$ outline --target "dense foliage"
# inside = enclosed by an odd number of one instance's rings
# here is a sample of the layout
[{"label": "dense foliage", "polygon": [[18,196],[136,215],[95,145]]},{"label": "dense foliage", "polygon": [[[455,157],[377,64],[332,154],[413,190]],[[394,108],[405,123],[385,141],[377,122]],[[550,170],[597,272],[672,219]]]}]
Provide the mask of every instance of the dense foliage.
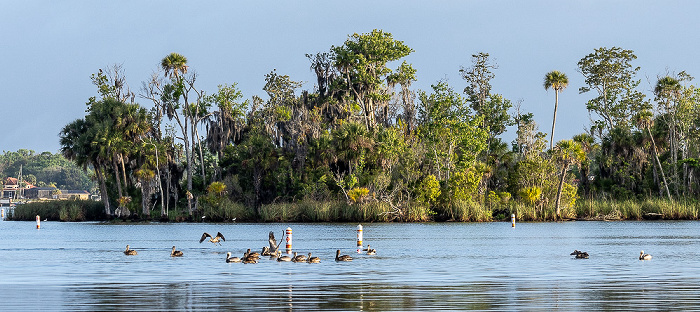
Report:
[{"label": "dense foliage", "polygon": [[52,186],[60,189],[77,190],[85,190],[92,191],[95,187],[95,183],[90,179],[91,171],[84,171],[77,167],[75,163],[68,160],[60,154],[53,154],[49,152],[44,152],[37,154],[31,150],[21,149],[15,152],[4,151],[4,154],[0,154],[0,178],[11,177],[18,178],[21,170],[22,175],[21,177],[22,181],[39,187]]},{"label": "dense foliage", "polygon": [[[200,215],[214,220],[313,221],[467,220],[486,221],[516,213],[520,219],[540,220],[583,216],[576,200],[653,200],[666,197],[672,207],[682,198],[688,216],[698,215],[691,201],[700,191],[694,184],[698,177],[698,89],[690,83],[693,78],[683,73],[660,78],[651,101],[640,91],[634,52],[615,47],[597,49],[577,62],[586,84],[580,91],[596,93],[588,103],[560,103],[564,105],[586,105],[593,121],[589,132],[558,142],[547,142],[547,134],[539,132],[532,113],[525,112],[491,88],[498,67],[487,53],[472,54],[470,66],[459,69],[466,83],[461,94],[444,81],[437,81],[430,90],[411,90],[417,71],[403,59],[414,51],[385,31],[351,35],[340,46],[332,46],[329,51],[306,55],[317,78],[315,90],[300,90],[301,83],[274,70],[265,76],[265,98],[254,96],[246,101],[234,84],[223,84],[210,95],[196,87],[197,74],[189,69],[186,57],[172,52],[161,61],[161,70],[144,82],[139,97],[152,103],[149,109],[135,102],[136,96],[126,87],[121,67],[99,72],[92,77],[100,95],[89,99],[87,115],[65,126],[60,135],[63,154],[84,168],[93,168],[104,202],[105,213],[123,217],[135,212],[143,217],[184,218]],[[554,71],[545,74],[544,87],[555,91],[555,117],[559,95],[569,83],[566,74]],[[500,138],[507,126],[517,126],[517,138],[509,144]]]}]

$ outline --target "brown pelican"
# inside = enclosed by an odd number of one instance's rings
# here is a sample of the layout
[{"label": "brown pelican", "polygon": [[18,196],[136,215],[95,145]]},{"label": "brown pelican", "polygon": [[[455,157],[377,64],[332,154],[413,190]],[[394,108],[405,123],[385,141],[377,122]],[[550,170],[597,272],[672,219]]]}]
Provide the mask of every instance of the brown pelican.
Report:
[{"label": "brown pelican", "polygon": [[274,234],[271,230],[269,233],[269,243],[270,247],[269,248],[269,252],[273,255],[275,254],[279,247],[277,241],[274,236]]},{"label": "brown pelican", "polygon": [[338,261],[352,261],[352,257],[351,257],[348,255],[340,255],[340,250],[337,250],[335,260]]},{"label": "brown pelican", "polygon": [[209,234],[205,232],[204,232],[199,242],[201,243],[207,238],[209,238],[209,241],[215,244],[217,244],[221,245],[220,241],[225,241],[225,239],[223,235],[219,231],[215,237],[213,237]]},{"label": "brown pelican", "polygon": [[649,254],[644,253],[643,249],[642,251],[640,251],[639,261],[640,260],[651,260],[652,258],[653,257]]},{"label": "brown pelican", "polygon": [[251,249],[247,249],[246,253],[245,254],[246,257],[253,257],[258,258],[260,257],[260,253],[256,252],[252,252],[251,254]]},{"label": "brown pelican", "polygon": [[174,246],[173,245],[171,253],[171,257],[179,257],[183,256],[183,252],[175,249],[177,248]]},{"label": "brown pelican", "polygon": [[320,263],[320,258],[317,257],[313,257],[312,258],[311,253],[308,254],[308,258],[307,262],[310,263]]},{"label": "brown pelican", "polygon": [[369,255],[376,255],[376,249],[371,249],[369,244],[368,246],[367,244],[366,254]]},{"label": "brown pelican", "polygon": [[263,248],[262,246],[262,250],[260,254],[262,256],[271,256],[270,249],[268,247],[264,246]]},{"label": "brown pelican", "polygon": [[575,255],[575,258],[578,259],[587,259],[589,258],[589,254],[587,252],[577,251],[579,250],[575,250],[569,255]]},{"label": "brown pelican", "polygon": [[242,262],[246,264],[256,264],[258,262],[258,258],[252,257],[247,257],[243,259]]},{"label": "brown pelican", "polygon": [[281,256],[281,253],[278,249],[276,253],[277,257],[277,261],[280,262],[289,262],[293,259],[292,258],[286,255],[285,256]]},{"label": "brown pelican", "polygon": [[137,251],[135,250],[133,250],[129,249],[129,245],[126,245],[126,248],[124,252],[125,255],[137,255]]},{"label": "brown pelican", "polygon": [[234,257],[231,256],[231,252],[227,252],[226,258],[226,262],[229,263],[237,263],[241,262],[241,259],[237,257],[234,256]]},{"label": "brown pelican", "polygon": [[293,262],[306,262],[307,258],[305,255],[297,255],[297,252],[294,252],[294,257],[292,259]]}]

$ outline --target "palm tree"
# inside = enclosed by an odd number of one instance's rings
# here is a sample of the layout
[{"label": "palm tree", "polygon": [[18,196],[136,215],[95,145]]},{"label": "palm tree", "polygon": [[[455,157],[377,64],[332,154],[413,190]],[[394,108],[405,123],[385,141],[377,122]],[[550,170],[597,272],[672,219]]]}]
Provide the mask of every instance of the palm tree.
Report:
[{"label": "palm tree", "polygon": [[544,86],[545,90],[552,88],[555,92],[555,103],[553,119],[551,135],[550,136],[550,149],[554,148],[553,147],[553,137],[555,129],[556,118],[558,105],[558,93],[567,87],[569,82],[566,74],[555,70],[546,74],[544,80]]},{"label": "palm tree", "polygon": [[560,181],[558,186],[555,206],[556,208],[556,214],[557,218],[561,218],[560,207],[560,200],[563,189],[563,185],[567,171],[568,171],[571,165],[580,163],[584,159],[585,155],[580,143],[571,140],[562,140],[557,143],[554,149],[554,158],[557,163],[561,165]]},{"label": "palm tree", "polygon": [[[671,157],[671,162],[675,164],[678,162],[678,152],[679,148],[678,143],[677,124],[676,119],[677,113],[676,106],[671,104],[676,102],[681,92],[682,87],[679,80],[669,76],[658,79],[654,91],[658,103],[663,105],[662,110],[663,108],[666,112],[667,123],[669,128],[668,138],[669,144],[669,149]],[[671,180],[674,185],[678,185],[678,173],[677,166],[672,166]],[[675,187],[676,195],[678,195],[678,187]]]},{"label": "palm tree", "polygon": [[164,71],[166,76],[170,74],[172,79],[173,77],[177,80],[181,74],[186,74],[188,69],[187,62],[187,58],[181,54],[173,52],[163,58],[161,62],[161,66]]},{"label": "palm tree", "polygon": [[657,154],[656,149],[654,138],[650,130],[654,123],[653,118],[653,113],[647,110],[643,110],[637,114],[636,118],[637,124],[639,128],[646,129],[651,139],[652,145],[652,151],[655,158],[657,164],[661,173],[664,185],[669,200],[671,200],[671,196],[665,176],[664,172]]}]

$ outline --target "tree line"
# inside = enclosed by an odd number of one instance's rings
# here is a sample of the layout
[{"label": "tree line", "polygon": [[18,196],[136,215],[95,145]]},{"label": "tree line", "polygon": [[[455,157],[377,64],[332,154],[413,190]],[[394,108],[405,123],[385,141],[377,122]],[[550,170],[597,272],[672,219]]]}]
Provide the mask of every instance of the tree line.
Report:
[{"label": "tree line", "polygon": [[[578,90],[593,97],[585,104],[593,120],[587,132],[553,143],[559,97],[569,84],[567,74],[555,70],[544,74],[543,89],[554,91],[553,121],[550,135],[540,132],[532,114],[491,88],[498,66],[487,52],[472,55],[469,66],[458,69],[464,83],[457,89],[439,80],[428,90],[413,90],[417,70],[403,59],[415,51],[383,30],[351,35],[341,44],[326,51],[305,55],[316,78],[314,90],[301,90],[302,83],[274,70],[265,76],[266,99],[256,96],[246,100],[235,84],[222,84],[211,94],[197,88],[198,72],[191,70],[185,56],[173,52],[163,58],[157,71],[135,93],[129,89],[121,66],[116,65],[91,76],[99,95],[88,99],[86,115],[66,125],[60,133],[61,154],[83,168],[93,170],[107,215],[126,216],[133,212],[148,218],[170,218],[174,215],[190,216],[234,202],[250,210],[249,219],[259,219],[270,205],[282,203],[338,203],[353,211],[377,206],[384,220],[491,220],[524,206],[542,219],[575,218],[578,199],[613,200],[664,198],[670,201],[697,198],[698,116],[698,90],[685,72],[660,76],[651,99],[640,91],[634,52],[617,47],[596,49],[577,63],[586,84]],[[511,143],[501,138],[508,126],[516,126],[518,137]],[[137,98],[150,104],[146,106],[136,103]]]}]

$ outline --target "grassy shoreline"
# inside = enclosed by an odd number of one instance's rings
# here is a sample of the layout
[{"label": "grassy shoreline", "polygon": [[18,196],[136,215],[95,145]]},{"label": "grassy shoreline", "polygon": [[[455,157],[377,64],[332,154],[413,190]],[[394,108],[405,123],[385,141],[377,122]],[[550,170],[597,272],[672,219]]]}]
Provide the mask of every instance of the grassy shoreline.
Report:
[{"label": "grassy shoreline", "polygon": [[[192,217],[181,211],[171,211],[167,219],[159,219],[157,211],[145,219],[135,213],[128,219],[105,218],[102,202],[72,200],[28,203],[17,207],[8,220],[33,221],[36,215],[40,215],[42,219],[53,221],[144,221],[157,220],[169,222],[313,222],[457,222],[478,222],[509,221],[511,214],[516,214],[516,221],[530,221],[539,222],[556,221],[554,207],[534,207],[515,202],[492,207],[472,202],[457,202],[449,209],[441,211],[433,211],[428,207],[417,204],[398,210],[385,203],[376,202],[359,204],[348,204],[342,201],[302,201],[291,203],[277,203],[260,206],[257,210],[228,200],[203,205]],[[562,209],[562,220],[604,220],[609,221],[620,220],[697,220],[700,215],[700,203],[695,200],[681,200],[672,202],[656,199],[615,201],[611,200],[579,200],[575,206]]]}]

